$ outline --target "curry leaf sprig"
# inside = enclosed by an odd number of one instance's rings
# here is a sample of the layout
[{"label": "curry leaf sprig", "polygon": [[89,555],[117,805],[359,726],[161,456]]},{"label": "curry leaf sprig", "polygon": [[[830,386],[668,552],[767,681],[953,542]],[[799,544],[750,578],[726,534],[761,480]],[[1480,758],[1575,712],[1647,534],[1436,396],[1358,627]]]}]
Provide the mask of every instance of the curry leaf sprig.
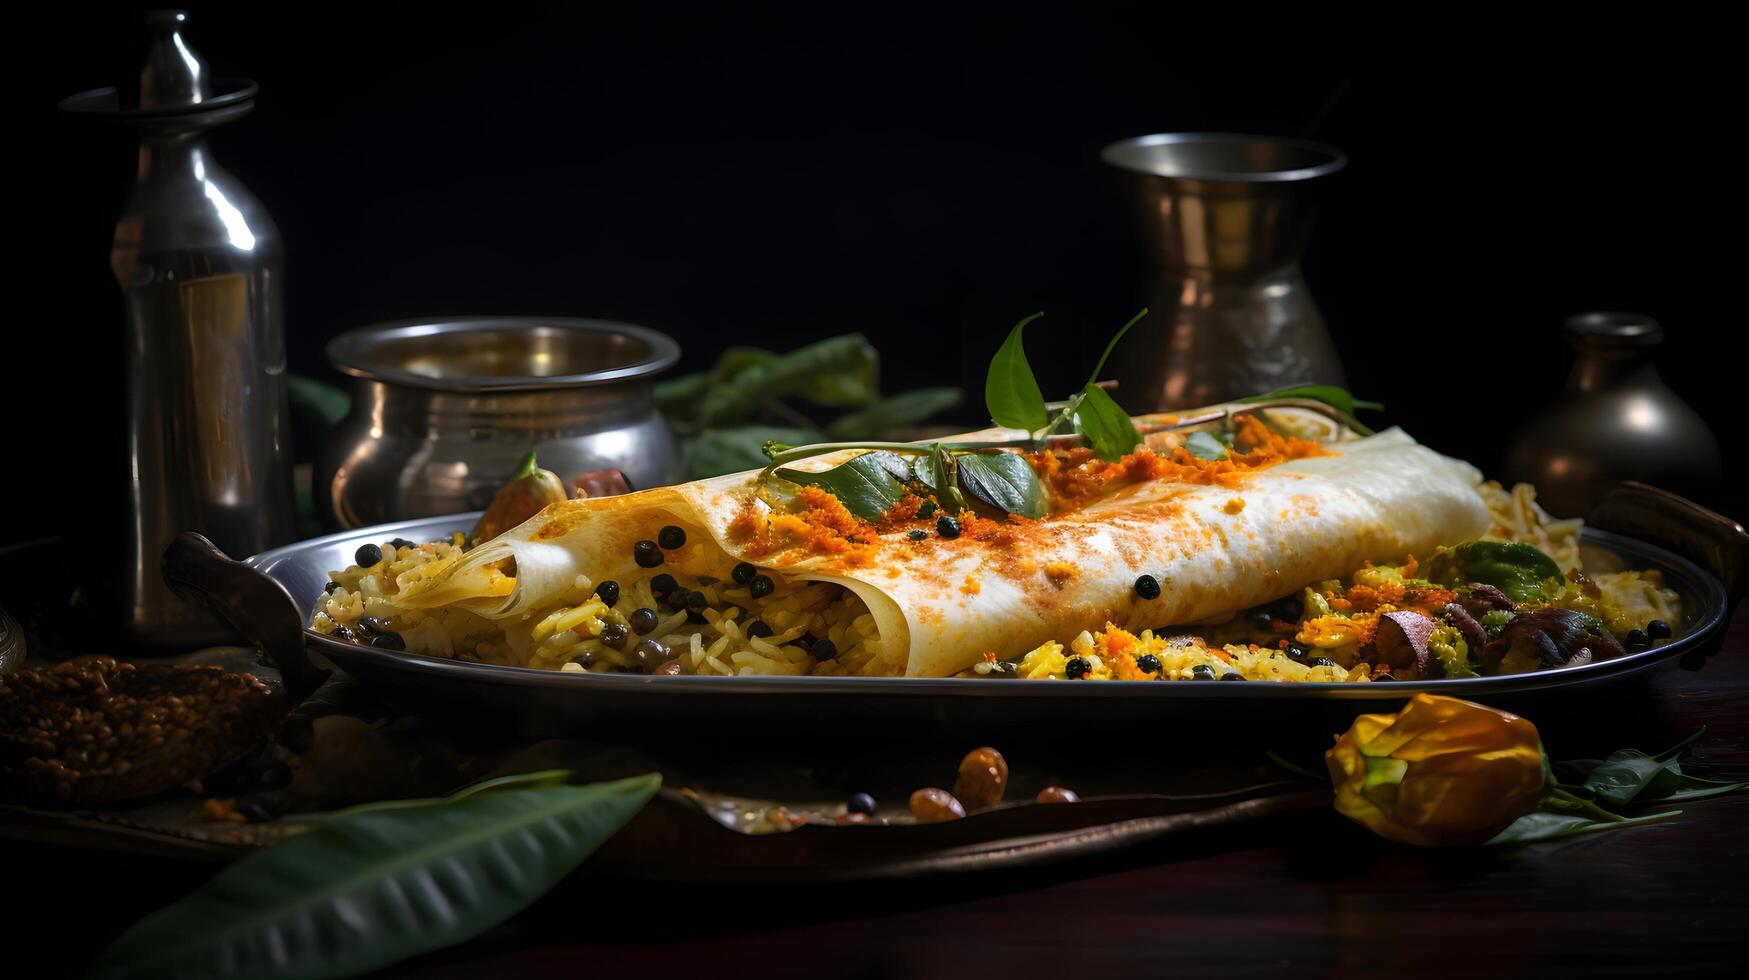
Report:
[{"label": "curry leaf sprig", "polygon": [[[1110,338],[1084,386],[1062,402],[1046,402],[1024,351],[1024,330],[1043,313],[1028,315],[1013,327],[989,364],[985,387],[986,406],[993,423],[1025,433],[1019,438],[995,441],[922,444],[888,442],[842,441],[796,445],[768,439],[762,447],[768,461],[758,480],[763,495],[771,478],[828,490],[860,518],[877,521],[909,492],[933,499],[919,515],[927,518],[936,506],[962,512],[975,500],[1004,513],[1036,517],[1046,512],[1044,491],[1029,463],[1006,449],[1036,451],[1055,446],[1084,445],[1101,459],[1115,463],[1144,444],[1144,433],[1098,381],[1118,342],[1149,312],[1144,307]],[[1311,385],[1294,387],[1225,404],[1146,427],[1146,433],[1220,423],[1219,432],[1193,431],[1184,448],[1205,461],[1225,459],[1233,446],[1233,416],[1255,404],[1258,417],[1269,405],[1316,410],[1351,430],[1368,436],[1372,432],[1353,417],[1356,410],[1383,408],[1333,386]],[[842,450],[865,450],[863,454],[825,471],[805,471],[785,467],[790,463]]]},{"label": "curry leaf sprig", "polygon": [[1026,326],[1043,315],[1037,312],[1016,324],[992,361],[986,378],[986,405],[995,424],[1030,432],[1035,438],[1067,431],[1078,433],[1099,458],[1114,462],[1135,449],[1143,440],[1130,417],[1098,383],[1099,376],[1118,342],[1148,311],[1145,307],[1112,336],[1083,388],[1066,400],[1053,416],[1049,411],[1024,351],[1023,334]]},{"label": "curry leaf sprig", "polygon": [[[1043,487],[1027,461],[1003,448],[1039,449],[1048,437],[1070,432],[1102,458],[1116,461],[1143,442],[1130,417],[1097,382],[1117,342],[1148,312],[1144,308],[1111,338],[1084,387],[1051,412],[1024,352],[1023,328],[1043,313],[1024,318],[1012,330],[993,358],[986,380],[986,405],[994,423],[1029,433],[1024,439],[995,443],[937,443],[928,446],[875,442],[825,443],[796,447],[768,441],[763,449],[770,461],[761,475],[828,490],[854,514],[866,520],[878,520],[909,491],[932,497],[936,505],[958,512],[970,509],[969,496],[1001,512],[1036,518],[1047,512]],[[842,449],[868,450],[837,467],[815,472],[783,468],[783,464]]]}]

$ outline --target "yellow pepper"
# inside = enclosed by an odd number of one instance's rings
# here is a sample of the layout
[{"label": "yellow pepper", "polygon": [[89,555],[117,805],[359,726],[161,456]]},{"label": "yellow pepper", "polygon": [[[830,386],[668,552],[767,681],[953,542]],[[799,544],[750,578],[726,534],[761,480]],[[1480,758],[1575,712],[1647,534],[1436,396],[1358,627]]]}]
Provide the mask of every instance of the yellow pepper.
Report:
[{"label": "yellow pepper", "polygon": [[1528,719],[1455,698],[1417,694],[1399,714],[1362,714],[1325,755],[1340,813],[1389,839],[1421,846],[1468,845],[1488,841],[1521,816],[1539,808],[1548,777],[1538,731]]}]

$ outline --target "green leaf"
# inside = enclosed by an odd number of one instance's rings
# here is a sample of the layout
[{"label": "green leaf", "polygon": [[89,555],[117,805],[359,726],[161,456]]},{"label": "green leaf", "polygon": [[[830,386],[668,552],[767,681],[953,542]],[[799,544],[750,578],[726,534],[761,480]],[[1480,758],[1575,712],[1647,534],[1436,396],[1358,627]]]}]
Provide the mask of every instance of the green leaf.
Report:
[{"label": "green leaf", "polygon": [[1685,750],[1704,734],[1703,727],[1672,747],[1654,755],[1631,749],[1619,750],[1605,760],[1579,760],[1563,764],[1562,768],[1584,774],[1582,788],[1589,790],[1602,800],[1624,806],[1636,800],[1655,800],[1664,801],[1701,798],[1731,792],[1744,787],[1749,783],[1714,780],[1683,773],[1679,758]]},{"label": "green leaf", "polygon": [[1239,403],[1259,403],[1288,398],[1297,398],[1323,402],[1350,416],[1360,409],[1383,411],[1385,407],[1380,403],[1355,399],[1351,393],[1341,387],[1328,385],[1303,385],[1283,388],[1260,395],[1239,399]]},{"label": "green leaf", "polygon": [[1463,543],[1434,557],[1426,565],[1425,577],[1441,585],[1454,586],[1477,582],[1493,585],[1517,602],[1547,600],[1545,582],[1563,577],[1560,569],[1546,553],[1528,543],[1479,540]]},{"label": "green leaf", "polygon": [[340,423],[349,412],[351,403],[350,397],[346,392],[318,380],[301,375],[289,374],[286,379],[290,407],[308,426],[310,432],[320,434]]},{"label": "green leaf", "polygon": [[940,501],[947,501],[946,490],[951,484],[951,471],[955,469],[949,454],[941,443],[936,443],[931,446],[929,455],[919,457],[912,461],[912,468],[915,479]]},{"label": "green leaf", "polygon": [[739,362],[731,376],[709,379],[707,390],[700,393],[694,425],[703,429],[742,424],[769,401],[796,395],[830,407],[850,407],[868,404],[878,396],[878,354],[862,335],[847,335],[826,339],[779,356],[752,349],[737,349]]},{"label": "green leaf", "polygon": [[1536,811],[1521,817],[1486,843],[1490,845],[1511,845],[1667,821],[1679,816],[1682,811],[1668,811],[1645,816],[1612,821],[1598,820],[1566,813],[1555,813]]},{"label": "green leaf", "polygon": [[957,458],[960,480],[969,494],[1005,512],[1036,519],[1044,516],[1046,508],[1042,487],[1032,466],[1020,454],[1003,452],[965,454]]},{"label": "green leaf", "polygon": [[1602,800],[1621,806],[1627,805],[1640,795],[1667,766],[1675,764],[1675,759],[1661,760],[1634,749],[1624,749],[1614,753],[1587,776],[1582,785]]},{"label": "green leaf", "polygon": [[1734,782],[1708,779],[1677,771],[1675,760],[1670,760],[1664,771],[1657,774],[1638,798],[1643,801],[1667,802],[1702,798],[1734,792],[1749,785],[1745,782]]},{"label": "green leaf", "polygon": [[1191,454],[1199,458],[1212,461],[1226,459],[1229,454],[1228,447],[1220,441],[1217,437],[1206,431],[1197,431],[1188,438],[1185,447]]},{"label": "green leaf", "polygon": [[918,423],[959,403],[964,393],[958,388],[937,387],[917,389],[886,397],[866,407],[849,412],[829,424],[824,435],[832,442],[876,438],[890,429]]},{"label": "green leaf", "polygon": [[1097,383],[1099,376],[1111,354],[1119,342],[1127,332],[1149,312],[1147,308],[1143,308],[1114,335],[1110,340],[1088,379],[1088,384],[1092,385]]},{"label": "green leaf", "polygon": [[1693,733],[1683,739],[1675,745],[1657,754],[1653,757],[1661,760],[1666,759],[1678,758],[1687,748],[1703,736],[1708,729],[1703,725]]},{"label": "green leaf", "polygon": [[1107,461],[1118,461],[1143,442],[1129,415],[1102,389],[1090,383],[1082,390],[1080,403],[1074,409],[1075,425],[1097,457]]},{"label": "green leaf", "polygon": [[993,421],[998,425],[1030,432],[1043,428],[1048,421],[1044,400],[1035,376],[1025,355],[1022,336],[1025,325],[1042,316],[1042,312],[1027,317],[1016,324],[992,360],[987,374],[985,390],[986,406]]},{"label": "green leaf", "polygon": [[564,785],[575,772],[571,770],[559,769],[501,776],[474,783],[457,790],[445,797],[386,800],[356,805],[322,815],[323,821],[333,821],[357,813],[428,806],[436,803],[453,802],[484,794],[509,790],[540,788]]},{"label": "green leaf", "polygon": [[654,385],[654,398],[658,409],[673,422],[689,422],[696,409],[696,403],[710,387],[710,376],[705,371],[691,374],[658,380]]},{"label": "green leaf", "polygon": [[352,976],[379,969],[411,956],[463,942],[498,924],[539,898],[641,810],[661,783],[653,774],[609,783],[514,790],[419,806],[360,812],[333,821],[230,865],[190,896],[145,918],[120,937],[92,968],[102,978],[174,976],[191,978],[253,976],[312,978]]},{"label": "green leaf", "polygon": [[766,349],[747,346],[733,346],[725,349],[708,373],[709,380],[714,383],[728,381],[754,367],[763,367],[780,359],[782,355]]},{"label": "green leaf", "polygon": [[777,476],[794,483],[821,487],[834,495],[852,513],[867,521],[878,521],[884,513],[901,499],[905,491],[904,483],[912,478],[911,467],[905,460],[891,452],[878,451],[861,454],[833,468],[819,472],[807,472],[785,468],[775,470]]},{"label": "green leaf", "polygon": [[448,800],[452,802],[471,798],[490,793],[529,789],[550,788],[564,785],[574,772],[563,768],[530,772],[510,774],[480,781],[464,787],[449,795]]},{"label": "green leaf", "polygon": [[768,460],[761,449],[768,440],[787,445],[803,445],[821,441],[821,434],[811,429],[770,426],[738,426],[710,430],[687,438],[683,444],[691,476],[697,479],[764,467]]}]

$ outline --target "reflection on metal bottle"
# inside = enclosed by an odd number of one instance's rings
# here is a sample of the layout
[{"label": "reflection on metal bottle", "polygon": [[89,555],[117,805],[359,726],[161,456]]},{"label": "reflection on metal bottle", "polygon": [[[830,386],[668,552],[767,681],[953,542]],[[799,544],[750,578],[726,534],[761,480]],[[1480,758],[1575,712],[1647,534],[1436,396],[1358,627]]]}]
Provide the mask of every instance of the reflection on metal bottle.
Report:
[{"label": "reflection on metal bottle", "polygon": [[187,15],[172,10],[149,14],[147,49],[137,86],[81,93],[61,103],[66,111],[136,129],[142,137],[136,183],[118,222],[111,253],[111,269],[126,297],[130,504],[124,629],[133,640],[154,644],[195,643],[229,635],[218,621],[168,592],[158,568],[163,549],[177,533],[198,529],[231,555],[249,555],[294,537],[288,446],[284,340],[280,312],[281,258],[277,231],[259,203],[213,160],[201,134],[250,111],[255,90],[253,83],[212,79],[179,33]]},{"label": "reflection on metal bottle", "polygon": [[1308,141],[1254,136],[1184,133],[1143,136],[1110,145],[1102,159],[1124,171],[1154,267],[1150,317],[1132,332],[1116,360],[1120,402],[1135,412],[1199,406],[1301,383],[1344,384],[1344,374],[1324,323],[1300,273],[1299,262],[1312,219],[1316,186],[1346,165],[1346,158],[1333,148]]},{"label": "reflection on metal bottle", "polygon": [[1578,354],[1559,403],[1527,424],[1512,445],[1504,472],[1508,479],[1536,485],[1539,503],[1556,515],[1584,516],[1617,483],[1634,479],[1704,501],[1713,496],[1723,471],[1719,442],[1702,417],[1665,384],[1652,362],[1653,351],[1665,339],[1661,325],[1652,318],[1632,313],[1594,312],[1571,317],[1564,326],[1567,339]]}]

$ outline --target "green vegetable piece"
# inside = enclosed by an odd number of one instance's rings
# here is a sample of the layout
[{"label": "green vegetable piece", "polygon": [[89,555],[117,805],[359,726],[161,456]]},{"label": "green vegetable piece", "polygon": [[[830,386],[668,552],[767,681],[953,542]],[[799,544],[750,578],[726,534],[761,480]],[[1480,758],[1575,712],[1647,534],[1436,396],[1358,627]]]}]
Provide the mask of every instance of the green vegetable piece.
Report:
[{"label": "green vegetable piece", "polygon": [[1480,623],[1490,639],[1498,635],[1513,618],[1514,612],[1502,609],[1488,610],[1481,618]]},{"label": "green vegetable piece", "polygon": [[829,424],[824,435],[828,441],[850,441],[875,438],[893,428],[919,423],[959,403],[964,393],[958,388],[937,387],[916,389],[884,398],[870,405],[847,413]]},{"label": "green vegetable piece", "polygon": [[1450,586],[1479,582],[1495,586],[1516,602],[1546,601],[1550,598],[1548,580],[1556,580],[1555,594],[1559,594],[1561,573],[1553,559],[1536,547],[1527,543],[1478,540],[1462,544],[1433,558],[1427,566],[1426,576],[1433,581]]},{"label": "green vegetable piece", "polygon": [[1102,389],[1090,383],[1081,391],[1081,399],[1074,411],[1075,424],[1097,457],[1110,462],[1115,462],[1134,450],[1144,440],[1135,428],[1130,416]]},{"label": "green vegetable piece", "polygon": [[795,395],[833,408],[866,405],[878,396],[878,354],[862,335],[847,335],[825,339],[779,356],[746,349],[738,357],[745,362],[730,378],[714,378],[700,396],[693,424],[700,429],[740,424],[768,402]]},{"label": "green vegetable piece", "polygon": [[693,478],[698,479],[763,467],[768,461],[762,447],[767,441],[784,446],[820,442],[820,433],[811,429],[768,426],[738,426],[710,430],[686,438],[683,443],[689,470]]},{"label": "green vegetable piece", "polygon": [[636,815],[660,786],[660,777],[654,774],[614,782],[487,792],[465,798],[354,812],[230,865],[188,897],[145,918],[120,937],[93,966],[91,975],[104,978],[169,976],[196,978],[246,976],[302,978],[353,976],[372,972],[411,956],[463,942],[506,920],[539,898]]},{"label": "green vegetable piece", "polygon": [[338,424],[350,412],[351,398],[346,392],[318,380],[297,374],[288,374],[287,379],[288,397],[293,411],[310,422],[312,432],[319,433]]},{"label": "green vegetable piece", "polygon": [[1014,453],[994,452],[963,455],[957,459],[960,478],[967,492],[978,499],[1005,512],[1036,519],[1045,516],[1046,506],[1042,486],[1033,468],[1023,457]]},{"label": "green vegetable piece", "polygon": [[1444,669],[1444,676],[1448,678],[1475,677],[1476,673],[1470,662],[1468,644],[1463,638],[1460,630],[1451,626],[1443,626],[1435,629],[1429,636],[1428,642],[1430,651],[1438,658]]},{"label": "green vegetable piece", "polygon": [[1382,403],[1358,400],[1347,390],[1337,386],[1323,385],[1306,385],[1282,388],[1261,395],[1238,399],[1242,403],[1259,403],[1288,398],[1297,398],[1318,401],[1329,405],[1348,415],[1352,415],[1358,410],[1384,411]]},{"label": "green vegetable piece", "polygon": [[1199,458],[1212,461],[1226,459],[1229,454],[1229,448],[1213,435],[1206,431],[1197,431],[1188,438],[1185,447],[1191,454]]},{"label": "green vegetable piece", "polygon": [[876,521],[904,496],[906,482],[914,478],[910,464],[892,452],[876,451],[861,454],[833,468],[819,472],[807,472],[786,468],[776,469],[776,476],[794,483],[822,488],[833,494],[850,512],[867,521]]},{"label": "green vegetable piece", "polygon": [[1044,398],[1025,354],[1022,337],[1025,325],[1042,316],[1042,311],[1027,317],[1016,324],[992,360],[986,378],[985,392],[986,406],[993,421],[998,425],[1032,432],[1044,428],[1048,422]]}]

